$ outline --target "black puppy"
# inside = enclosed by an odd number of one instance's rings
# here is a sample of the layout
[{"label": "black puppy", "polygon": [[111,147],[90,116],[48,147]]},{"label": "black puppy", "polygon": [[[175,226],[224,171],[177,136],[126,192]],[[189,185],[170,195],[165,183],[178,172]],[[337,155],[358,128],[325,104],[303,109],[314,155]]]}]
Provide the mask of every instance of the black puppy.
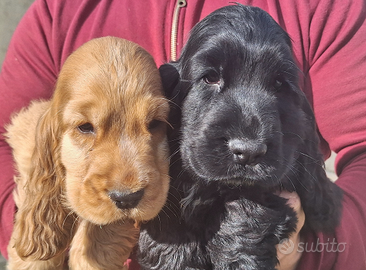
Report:
[{"label": "black puppy", "polygon": [[299,194],[306,217],[305,229],[317,231],[332,231],[338,223],[341,211],[341,190],[327,179],[318,147],[318,141],[313,113],[298,85],[298,70],[293,59],[290,38],[267,13],[257,8],[236,5],[222,8],[214,12],[195,26],[178,62],[162,66],[160,70],[167,93],[173,104],[171,119],[174,128],[170,135],[172,153],[171,172],[171,186],[167,204],[157,218],[142,226],[139,248],[139,261],[143,269],[175,270],[188,269],[240,269],[273,270],[277,263],[276,244],[293,232],[297,221],[294,211],[286,204],[286,200],[273,194],[277,191],[286,190],[295,191]]}]

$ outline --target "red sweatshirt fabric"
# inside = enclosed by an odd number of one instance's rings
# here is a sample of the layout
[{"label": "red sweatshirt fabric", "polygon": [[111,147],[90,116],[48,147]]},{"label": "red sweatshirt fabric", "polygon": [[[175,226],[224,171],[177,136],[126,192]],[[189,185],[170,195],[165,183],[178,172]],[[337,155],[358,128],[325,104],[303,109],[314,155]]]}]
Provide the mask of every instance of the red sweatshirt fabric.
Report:
[{"label": "red sweatshirt fabric", "polygon": [[[236,0],[243,4],[257,6],[267,11],[289,34],[293,41],[294,54],[303,73],[302,88],[313,106],[319,130],[322,137],[321,147],[324,155],[328,156],[331,149],[337,153],[336,168],[339,178],[337,183],[344,191],[342,223],[333,235],[309,234],[304,236],[304,242],[298,248],[304,250],[298,269],[341,270],[347,269],[358,270],[366,270],[366,54],[366,0]],[[170,60],[170,39],[174,9],[177,0],[36,0],[22,19],[11,41],[0,75],[0,133],[4,133],[4,125],[8,123],[11,114],[30,103],[30,100],[51,97],[56,79],[61,67],[68,55],[82,44],[93,38],[110,35],[125,38],[138,43],[153,55],[158,66]],[[7,256],[6,249],[11,233],[15,208],[11,193],[14,186],[13,178],[14,172],[11,150],[0,134],[0,246],[2,254]],[[231,4],[231,0],[187,0],[187,5],[180,10],[178,28],[178,55],[188,36],[190,30],[196,23],[215,9]]]}]

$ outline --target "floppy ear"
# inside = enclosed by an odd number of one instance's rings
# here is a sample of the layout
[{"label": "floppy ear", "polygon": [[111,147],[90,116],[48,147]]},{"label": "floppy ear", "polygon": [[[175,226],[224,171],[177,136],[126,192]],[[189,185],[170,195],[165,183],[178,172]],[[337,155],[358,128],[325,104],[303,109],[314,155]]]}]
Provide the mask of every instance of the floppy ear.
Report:
[{"label": "floppy ear", "polygon": [[26,195],[25,198],[21,198],[23,202],[16,215],[16,223],[13,230],[19,230],[12,234],[18,236],[14,240],[14,245],[19,256],[23,258],[30,258],[34,260],[47,260],[63,252],[69,245],[72,222],[68,215],[68,211],[62,207],[62,194],[64,187],[64,172],[59,158],[61,133],[58,118],[49,108],[41,117],[38,122],[35,141],[35,148],[32,157],[32,166],[30,175],[24,191]]},{"label": "floppy ear", "polygon": [[179,67],[178,63],[168,63],[160,66],[159,70],[160,74],[165,95],[170,102],[169,122],[171,127],[168,131],[168,138],[172,138],[178,136],[181,120],[181,105],[184,98],[182,90],[182,86],[179,71],[178,72]]},{"label": "floppy ear", "polygon": [[164,64],[160,66],[159,71],[161,78],[163,86],[164,91],[167,98],[171,100],[175,98],[178,94],[176,87],[180,80],[180,76],[178,71],[178,67],[177,63],[167,63],[169,64]]},{"label": "floppy ear", "polygon": [[296,189],[301,199],[302,206],[306,216],[305,227],[315,231],[329,232],[334,231],[340,220],[342,209],[342,190],[335,184],[328,179],[325,171],[323,159],[319,149],[319,139],[317,134],[313,112],[307,100],[303,100],[303,109],[308,119],[308,125],[303,145],[300,147],[296,170],[300,176],[296,183]]}]

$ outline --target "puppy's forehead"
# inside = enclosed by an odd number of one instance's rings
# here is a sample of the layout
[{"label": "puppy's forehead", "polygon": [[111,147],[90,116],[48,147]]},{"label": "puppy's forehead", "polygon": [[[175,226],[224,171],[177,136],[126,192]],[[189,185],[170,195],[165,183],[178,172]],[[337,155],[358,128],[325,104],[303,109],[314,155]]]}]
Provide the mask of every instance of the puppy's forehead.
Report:
[{"label": "puppy's forehead", "polygon": [[[215,64],[227,62],[228,65],[243,64],[244,60],[250,64],[283,59],[287,58],[292,54],[291,41],[286,32],[272,19],[268,13],[258,8],[235,5],[217,10],[198,23],[192,30],[190,38],[182,54],[183,61],[193,62],[197,60],[202,63]],[[273,59],[264,59],[264,57],[271,58]]]},{"label": "puppy's forehead", "polygon": [[69,114],[79,112],[77,113],[87,115],[106,114],[116,114],[137,112],[143,117],[160,107],[164,114],[165,102],[163,96],[160,75],[153,59],[145,50],[133,43],[125,41],[121,42],[112,39],[107,42],[94,44],[82,48],[69,57],[62,70],[57,85],[55,95],[66,98],[66,110]]},{"label": "puppy's forehead", "polygon": [[94,101],[99,103],[103,102],[107,102],[111,105],[118,106],[122,104],[126,106],[131,105],[131,101],[135,102],[140,99],[151,99],[162,96],[162,91],[160,79],[158,71],[156,67],[137,62],[129,63],[104,63],[104,66],[99,65],[93,65],[81,71],[80,75],[71,80],[68,86],[68,91],[70,91],[70,100],[85,100]]},{"label": "puppy's forehead", "polygon": [[[82,95],[88,94],[92,92],[97,95],[102,93],[106,95],[110,95],[119,94],[121,91],[128,92],[130,88],[136,94],[144,91],[144,87],[151,85],[153,89],[159,82],[160,78],[154,61],[151,55],[134,43],[124,40],[116,39],[103,39],[87,43],[72,54],[66,62],[61,72],[59,80],[67,85],[68,90],[73,94]],[[156,91],[152,90],[155,95],[159,90],[158,86]]]},{"label": "puppy's forehead", "polygon": [[70,96],[69,104],[73,106],[73,110],[77,110],[95,115],[100,114],[120,114],[141,115],[141,117],[146,117],[146,115],[153,112],[159,105],[165,102],[161,90],[162,89],[157,72],[154,77],[150,73],[152,70],[143,73],[126,70],[126,74],[117,74],[113,71],[109,74],[94,73],[94,76],[87,81],[76,82]]}]

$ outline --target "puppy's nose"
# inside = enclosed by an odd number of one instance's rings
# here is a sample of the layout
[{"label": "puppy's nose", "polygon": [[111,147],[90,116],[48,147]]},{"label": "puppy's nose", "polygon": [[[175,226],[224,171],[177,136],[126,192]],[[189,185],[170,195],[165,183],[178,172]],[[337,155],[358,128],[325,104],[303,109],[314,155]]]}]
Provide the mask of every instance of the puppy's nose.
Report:
[{"label": "puppy's nose", "polygon": [[111,200],[115,203],[117,207],[123,210],[124,209],[130,209],[136,207],[140,201],[144,193],[143,189],[133,193],[123,192],[115,190],[109,192],[109,196]]},{"label": "puppy's nose", "polygon": [[230,150],[233,156],[233,157],[234,162],[244,165],[253,165],[257,164],[260,160],[260,158],[264,156],[266,154],[267,150],[267,146],[266,144],[249,140],[232,139],[228,143],[229,150]]}]

